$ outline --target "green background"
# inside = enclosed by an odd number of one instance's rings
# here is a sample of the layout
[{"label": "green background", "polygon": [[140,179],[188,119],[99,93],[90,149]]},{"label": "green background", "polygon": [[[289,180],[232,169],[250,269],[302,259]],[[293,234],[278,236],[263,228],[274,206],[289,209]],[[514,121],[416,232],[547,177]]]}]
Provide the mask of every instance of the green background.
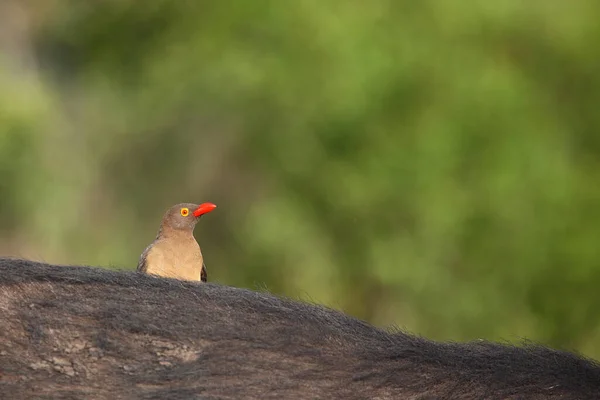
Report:
[{"label": "green background", "polygon": [[155,1],[6,0],[0,6],[0,253],[50,262],[134,269],[141,252],[154,237],[164,210],[178,202],[215,202],[219,208],[202,219],[194,232],[203,250],[211,282],[269,291],[334,307],[380,326],[393,325],[438,340],[485,339],[515,341],[526,338],[600,358],[600,22],[600,4],[594,0],[526,2],[520,0],[480,1],[324,0]]}]

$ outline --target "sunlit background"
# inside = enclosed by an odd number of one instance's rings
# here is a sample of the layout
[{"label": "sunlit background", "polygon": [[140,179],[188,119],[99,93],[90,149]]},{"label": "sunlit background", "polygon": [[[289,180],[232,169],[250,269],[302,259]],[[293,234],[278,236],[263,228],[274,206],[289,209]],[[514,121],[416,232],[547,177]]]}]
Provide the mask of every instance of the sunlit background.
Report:
[{"label": "sunlit background", "polygon": [[553,1],[313,0],[166,1],[3,0],[0,4],[0,254],[60,264],[80,264],[133,270],[143,249],[154,239],[164,210],[178,202],[215,202],[219,208],[203,217],[194,232],[203,250],[211,282],[273,292],[330,306],[380,326],[395,326],[438,340],[482,339],[516,341],[526,338],[600,358],[600,4],[594,0]]}]

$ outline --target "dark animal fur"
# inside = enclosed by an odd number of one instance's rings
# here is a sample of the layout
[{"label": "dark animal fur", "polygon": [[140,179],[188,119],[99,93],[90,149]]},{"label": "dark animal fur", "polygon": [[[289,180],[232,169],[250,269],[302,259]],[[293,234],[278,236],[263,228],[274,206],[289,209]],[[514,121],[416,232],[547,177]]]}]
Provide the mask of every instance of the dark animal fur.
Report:
[{"label": "dark animal fur", "polygon": [[115,272],[86,267],[54,266],[22,260],[0,259],[0,399],[413,399],[600,399],[600,367],[594,362],[569,353],[531,345],[514,347],[480,341],[466,344],[439,343],[397,332],[389,333],[338,312],[321,307],[278,298],[272,295],[213,284],[188,283],[131,273]]}]

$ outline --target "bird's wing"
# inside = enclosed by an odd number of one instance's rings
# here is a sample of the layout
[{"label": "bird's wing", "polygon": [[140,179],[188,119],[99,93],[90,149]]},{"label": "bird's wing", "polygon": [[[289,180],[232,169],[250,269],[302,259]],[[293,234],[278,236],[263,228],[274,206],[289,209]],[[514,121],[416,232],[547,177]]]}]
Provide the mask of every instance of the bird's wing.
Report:
[{"label": "bird's wing", "polygon": [[151,248],[152,248],[152,244],[151,244],[144,250],[140,257],[137,268],[137,272],[147,273],[147,257]]},{"label": "bird's wing", "polygon": [[207,282],[207,272],[206,267],[203,261],[202,266],[200,276],[201,281],[203,282]]}]

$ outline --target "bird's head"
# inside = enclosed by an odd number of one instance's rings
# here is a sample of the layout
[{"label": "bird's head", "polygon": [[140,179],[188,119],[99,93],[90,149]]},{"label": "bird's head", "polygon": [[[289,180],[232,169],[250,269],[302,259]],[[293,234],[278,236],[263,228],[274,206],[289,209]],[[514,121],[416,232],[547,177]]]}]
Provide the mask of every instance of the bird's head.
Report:
[{"label": "bird's head", "polygon": [[196,224],[201,216],[214,210],[217,206],[211,203],[204,203],[199,205],[191,203],[182,203],[173,206],[166,212],[163,218],[163,225],[167,225],[172,228],[178,230],[193,230]]}]

